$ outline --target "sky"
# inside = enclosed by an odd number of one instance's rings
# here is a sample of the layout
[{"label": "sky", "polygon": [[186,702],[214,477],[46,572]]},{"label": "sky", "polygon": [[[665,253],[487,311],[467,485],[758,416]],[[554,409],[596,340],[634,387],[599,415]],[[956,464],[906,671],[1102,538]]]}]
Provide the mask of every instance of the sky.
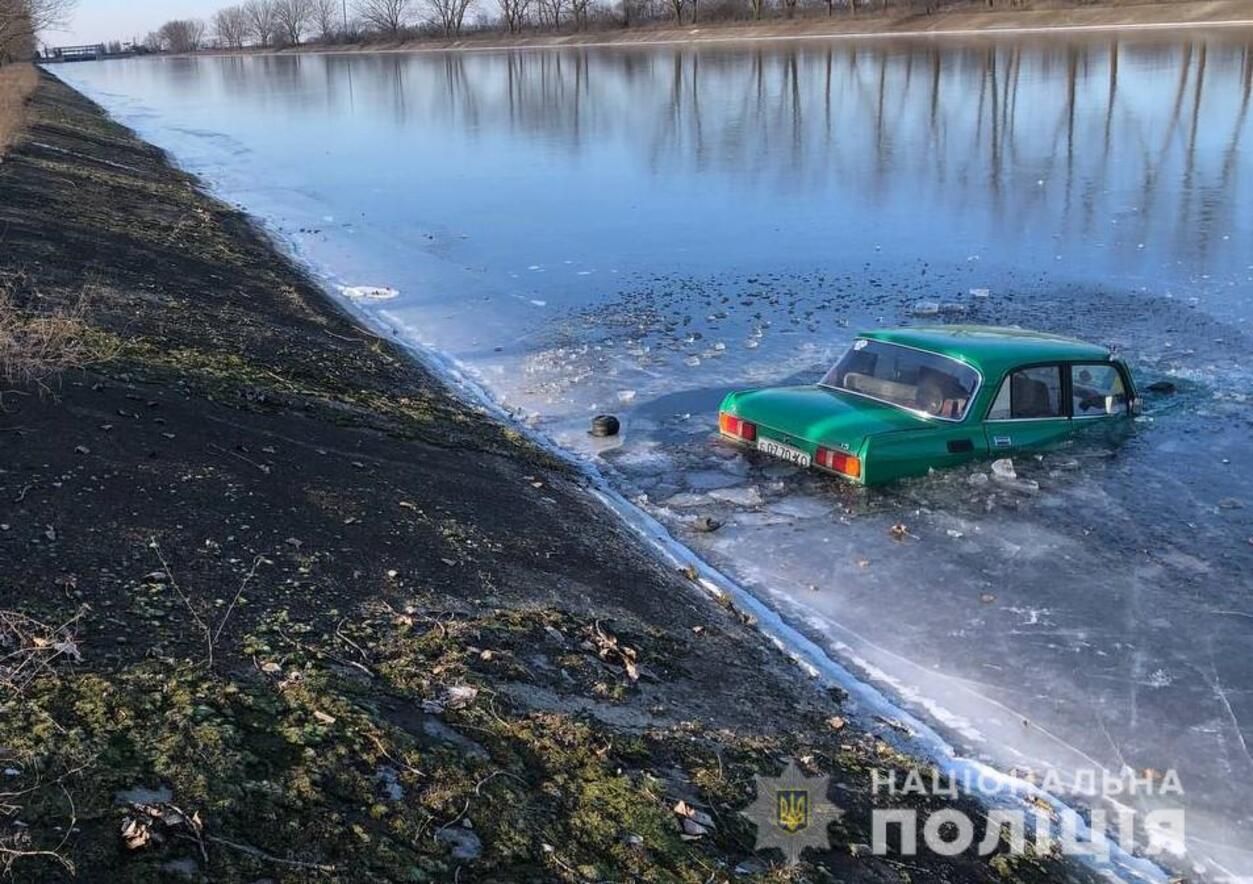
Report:
[{"label": "sky", "polygon": [[177,18],[201,18],[207,21],[217,9],[230,4],[234,0],[78,0],[78,5],[66,30],[46,33],[42,38],[47,45],[71,45],[140,38],[166,21]]}]

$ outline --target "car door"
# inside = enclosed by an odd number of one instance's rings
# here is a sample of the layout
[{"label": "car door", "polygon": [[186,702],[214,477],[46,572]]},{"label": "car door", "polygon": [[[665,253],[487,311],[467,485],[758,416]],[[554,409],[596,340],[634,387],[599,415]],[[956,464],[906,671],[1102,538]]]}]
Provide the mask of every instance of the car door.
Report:
[{"label": "car door", "polygon": [[1069,372],[1068,386],[1073,430],[1076,436],[1096,440],[1113,439],[1126,433],[1130,428],[1130,402],[1133,394],[1124,368],[1116,363],[1075,363],[1066,367]]},{"label": "car door", "polygon": [[984,425],[989,453],[993,455],[1043,448],[1060,443],[1071,433],[1071,422],[1068,415],[1067,403],[1064,399],[1063,366],[1058,363],[1023,367],[1007,374],[986,416]]}]

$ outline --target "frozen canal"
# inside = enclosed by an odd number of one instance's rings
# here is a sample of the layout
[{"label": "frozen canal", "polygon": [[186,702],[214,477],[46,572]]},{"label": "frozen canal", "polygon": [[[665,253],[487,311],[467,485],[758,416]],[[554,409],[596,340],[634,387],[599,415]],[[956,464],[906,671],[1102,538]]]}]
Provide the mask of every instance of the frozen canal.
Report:
[{"label": "frozen canal", "polygon": [[[618,489],[858,673],[938,727],[961,750],[1017,771],[1177,771],[1186,795],[1189,864],[1253,876],[1253,300],[1253,158],[1248,141],[1253,35],[1230,30],[1161,35],[768,43],[679,48],[118,61],[55,69],[223,194],[265,221],[378,327],[432,348],[543,433],[596,462]],[[1015,464],[1040,487],[1032,494],[985,480],[986,465],[866,492],[750,456],[712,439],[717,402],[726,390],[818,378],[861,327],[919,322],[938,304],[944,318],[1034,327],[1118,345],[1145,384],[1170,379],[1178,393],[1150,396],[1134,437],[1117,449],[1073,448]],[[598,450],[585,431],[591,415],[606,410],[624,418],[622,439]]]}]

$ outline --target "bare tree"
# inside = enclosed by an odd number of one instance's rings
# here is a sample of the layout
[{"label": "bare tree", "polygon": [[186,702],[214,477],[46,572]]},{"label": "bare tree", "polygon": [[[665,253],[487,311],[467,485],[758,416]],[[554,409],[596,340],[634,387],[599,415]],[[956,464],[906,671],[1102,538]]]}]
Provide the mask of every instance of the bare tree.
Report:
[{"label": "bare tree", "polygon": [[159,29],[158,33],[162,46],[169,51],[176,53],[184,53],[196,51],[201,47],[206,29],[202,21],[193,19],[171,20],[166,23]]},{"label": "bare tree", "polygon": [[510,33],[519,33],[522,29],[526,22],[528,13],[532,0],[498,0],[500,6],[503,19]]},{"label": "bare tree", "polygon": [[21,58],[28,59],[34,52],[36,35],[43,31],[60,25],[67,21],[78,0],[0,0],[0,63]]},{"label": "bare tree", "polygon": [[341,0],[313,0],[313,14],[312,21],[318,32],[318,39],[324,43],[333,41],[343,25]]},{"label": "bare tree", "polygon": [[366,25],[391,37],[397,37],[409,21],[412,0],[357,0],[357,13]]},{"label": "bare tree", "polygon": [[588,17],[589,6],[590,0],[570,0],[570,4],[571,14],[577,29],[581,30],[586,28]]},{"label": "bare tree", "polygon": [[213,18],[213,29],[221,45],[231,49],[242,49],[247,40],[250,32],[249,17],[243,8],[239,6],[232,6],[218,11]]},{"label": "bare tree", "polygon": [[248,0],[243,9],[247,18],[250,35],[259,46],[266,47],[270,46],[277,32],[277,24],[274,0]]},{"label": "bare tree", "polygon": [[460,35],[465,15],[472,0],[427,0],[434,21],[442,30],[446,37],[455,37]]},{"label": "bare tree", "polygon": [[298,46],[301,42],[305,31],[313,17],[313,0],[274,0],[274,13],[279,36],[289,45]]},{"label": "bare tree", "polygon": [[542,24],[559,30],[562,22],[562,15],[567,6],[568,0],[537,0]]},{"label": "bare tree", "polygon": [[669,0],[671,8],[674,14],[675,22],[682,25],[682,15],[686,0]]}]

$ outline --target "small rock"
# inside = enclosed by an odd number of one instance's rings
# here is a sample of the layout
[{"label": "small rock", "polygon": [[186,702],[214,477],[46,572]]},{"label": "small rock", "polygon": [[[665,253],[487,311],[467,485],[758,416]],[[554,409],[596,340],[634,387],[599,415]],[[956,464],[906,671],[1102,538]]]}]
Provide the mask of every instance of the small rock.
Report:
[{"label": "small rock", "polygon": [[902,541],[910,536],[907,526],[903,522],[899,522],[892,525],[888,530],[889,535],[893,540]]},{"label": "small rock", "polygon": [[692,524],[693,530],[703,533],[710,533],[719,529],[723,525],[720,521],[706,515],[697,517]]},{"label": "small rock", "polygon": [[833,716],[828,718],[826,722],[831,729],[835,731],[841,731],[846,725],[846,720],[841,716]]},{"label": "small rock", "polygon": [[[451,855],[454,859],[472,861],[478,858],[482,851],[482,844],[480,838],[470,829],[452,826],[435,832],[435,839],[440,842],[452,846]],[[551,847],[547,848],[551,851]]]},{"label": "small rock", "polygon": [[734,868],[734,873],[738,876],[764,875],[769,870],[769,866],[763,861],[756,858],[749,858],[738,864]]},{"label": "small rock", "polygon": [[564,645],[566,641],[565,637],[561,631],[550,625],[545,625],[544,630],[550,638],[557,643]]},{"label": "small rock", "polygon": [[87,455],[91,453],[89,448],[85,445],[79,445],[75,447],[75,452],[82,455]]},{"label": "small rock", "polygon": [[999,480],[1013,480],[1017,478],[1017,474],[1012,459],[1006,458],[996,460],[991,465],[992,475]]},{"label": "small rock", "polygon": [[681,822],[682,828],[684,835],[694,838],[701,838],[709,833],[709,829],[690,818],[684,818]]},{"label": "small rock", "polygon": [[376,771],[374,779],[380,791],[384,796],[393,801],[401,801],[405,795],[405,790],[398,780],[397,771],[392,768],[383,766]]},{"label": "small rock", "polygon": [[672,810],[680,819],[687,834],[697,836],[706,834],[715,827],[714,820],[707,814],[697,809],[681,799],[673,806]]}]

